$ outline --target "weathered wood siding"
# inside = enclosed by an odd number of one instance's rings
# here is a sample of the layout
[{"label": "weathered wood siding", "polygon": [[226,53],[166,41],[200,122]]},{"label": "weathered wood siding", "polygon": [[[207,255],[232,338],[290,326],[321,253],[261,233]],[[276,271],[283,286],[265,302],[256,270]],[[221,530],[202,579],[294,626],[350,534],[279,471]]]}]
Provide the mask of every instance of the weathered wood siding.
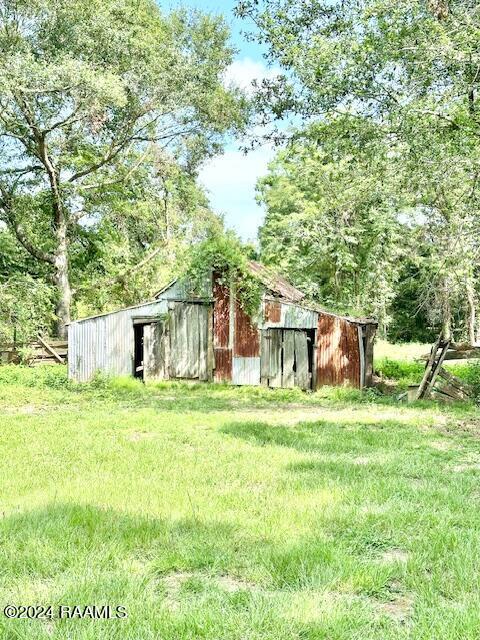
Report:
[{"label": "weathered wood siding", "polygon": [[294,329],[277,329],[271,328],[262,331],[261,376],[261,383],[276,388],[280,387],[287,388],[299,387],[303,389],[311,389],[310,365],[308,351],[308,336],[306,331]]},{"label": "weathered wood siding", "polygon": [[169,329],[170,341],[169,378],[208,380],[208,366],[207,362],[208,350],[208,307],[202,304],[195,304],[179,302],[170,303],[170,309],[169,313],[170,325]]},{"label": "weathered wood siding", "polygon": [[357,325],[339,317],[319,313],[316,342],[316,386],[327,385],[342,385],[346,383],[354,387],[360,387],[360,355]]}]

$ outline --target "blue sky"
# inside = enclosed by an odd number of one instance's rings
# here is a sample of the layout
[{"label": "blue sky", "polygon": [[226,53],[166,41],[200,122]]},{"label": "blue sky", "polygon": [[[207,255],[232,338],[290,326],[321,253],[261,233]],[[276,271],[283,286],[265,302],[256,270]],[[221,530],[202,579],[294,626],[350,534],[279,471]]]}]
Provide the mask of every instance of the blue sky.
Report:
[{"label": "blue sky", "polygon": [[[200,181],[207,190],[213,209],[224,216],[226,226],[235,230],[243,240],[255,240],[264,214],[263,209],[255,202],[255,184],[258,178],[266,174],[268,162],[274,157],[274,151],[271,146],[265,145],[245,155],[240,149],[235,140],[227,143],[224,154],[206,163],[200,173]],[[168,0],[157,0],[162,8],[169,9],[181,6],[194,8],[223,15],[231,29],[231,40],[237,51],[234,62],[228,70],[227,79],[248,91],[252,79],[275,74],[275,70],[267,68],[259,44],[246,41],[241,32],[250,28],[250,24],[236,18],[233,11],[237,0],[186,0],[182,1]]]}]

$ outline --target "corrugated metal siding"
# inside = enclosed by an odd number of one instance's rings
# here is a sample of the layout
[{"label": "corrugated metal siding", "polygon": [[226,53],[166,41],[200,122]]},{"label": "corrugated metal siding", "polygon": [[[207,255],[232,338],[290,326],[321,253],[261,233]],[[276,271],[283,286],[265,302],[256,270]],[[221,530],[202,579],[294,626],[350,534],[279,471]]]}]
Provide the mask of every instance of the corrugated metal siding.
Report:
[{"label": "corrugated metal siding", "polygon": [[219,283],[215,277],[213,287],[214,301],[213,310],[214,344],[214,348],[229,348],[230,303],[229,289],[224,285]]},{"label": "corrugated metal siding", "polygon": [[218,274],[214,274],[213,279],[213,294],[214,298],[213,309],[213,339],[215,367],[214,376],[214,380],[219,382],[232,380],[232,350],[230,347],[230,293],[228,287],[220,283]]},{"label": "corrugated metal siding", "polygon": [[237,301],[235,307],[234,343],[234,356],[249,357],[260,357],[260,346],[259,329],[253,322],[249,316],[242,308]]},{"label": "corrugated metal siding", "polygon": [[212,282],[210,278],[207,278],[200,286],[195,288],[191,281],[184,279],[179,279],[175,281],[167,288],[156,295],[157,299],[174,300],[181,300],[202,299],[206,298],[211,300],[212,292]]},{"label": "corrugated metal siding", "polygon": [[232,349],[214,349],[215,366],[214,377],[215,382],[231,381],[232,377]]},{"label": "corrugated metal siding", "polygon": [[284,328],[315,329],[318,323],[318,314],[317,312],[294,305],[288,304],[282,304],[282,323]]},{"label": "corrugated metal siding", "polygon": [[318,321],[318,312],[297,305],[274,301],[270,300],[266,300],[264,304],[264,319],[263,328],[281,328],[304,329],[316,329]]},{"label": "corrugated metal siding", "polygon": [[266,323],[279,323],[281,319],[281,303],[276,301],[269,301],[265,301],[264,314],[264,319]]},{"label": "corrugated metal siding", "polygon": [[133,368],[134,338],[133,329],[133,318],[138,316],[154,318],[167,312],[167,300],[160,300],[89,319],[73,322],[69,327],[69,351],[73,354],[73,358],[69,358],[69,377],[81,382],[89,381],[98,370],[113,375],[131,375]]},{"label": "corrugated metal siding", "polygon": [[319,313],[317,332],[316,347],[316,357],[317,361],[316,370],[317,378],[316,382],[317,386],[326,385],[341,385],[348,383],[357,388],[360,386],[360,358],[357,325],[340,318]]},{"label": "corrugated metal siding", "polygon": [[238,385],[260,385],[260,357],[233,357],[233,366],[232,383]]}]

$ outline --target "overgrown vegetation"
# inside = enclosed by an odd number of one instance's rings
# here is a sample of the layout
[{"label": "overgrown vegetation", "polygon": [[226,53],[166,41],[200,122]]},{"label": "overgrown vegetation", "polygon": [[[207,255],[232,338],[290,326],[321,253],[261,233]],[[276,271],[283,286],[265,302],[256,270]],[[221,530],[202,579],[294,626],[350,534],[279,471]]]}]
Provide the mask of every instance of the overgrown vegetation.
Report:
[{"label": "overgrown vegetation", "polygon": [[228,231],[224,233],[217,233],[209,237],[203,242],[193,248],[185,275],[186,279],[191,282],[194,288],[201,291],[205,290],[205,283],[210,281],[213,274],[218,282],[234,289],[237,300],[248,315],[254,316],[258,313],[261,299],[262,287],[258,279],[253,276],[247,262],[253,250],[243,246],[233,232]]}]

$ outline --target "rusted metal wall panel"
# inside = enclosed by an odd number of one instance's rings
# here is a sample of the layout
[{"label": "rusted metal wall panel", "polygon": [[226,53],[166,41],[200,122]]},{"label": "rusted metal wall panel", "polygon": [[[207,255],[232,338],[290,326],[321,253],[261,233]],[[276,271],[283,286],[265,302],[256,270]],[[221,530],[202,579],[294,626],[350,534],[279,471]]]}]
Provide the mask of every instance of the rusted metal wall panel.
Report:
[{"label": "rusted metal wall panel", "polygon": [[214,349],[215,364],[214,377],[215,382],[231,381],[232,377],[232,349]]},{"label": "rusted metal wall panel", "polygon": [[213,281],[213,295],[214,299],[213,308],[213,336],[214,358],[214,380],[219,382],[224,381],[230,381],[232,378],[232,350],[230,346],[230,291],[228,287],[220,282],[218,274],[214,274]]},{"label": "rusted metal wall panel", "polygon": [[69,327],[69,349],[73,354],[73,358],[69,359],[69,378],[82,382],[90,380],[97,371],[112,375],[131,375],[133,370],[134,345],[133,318],[138,316],[156,318],[167,311],[167,300],[158,300],[126,309],[71,323]]},{"label": "rusted metal wall panel", "polygon": [[220,349],[229,348],[230,305],[230,297],[229,288],[218,281],[218,278],[214,278],[213,289],[214,300],[213,313],[214,349]]},{"label": "rusted metal wall panel", "polygon": [[281,303],[276,301],[272,301],[266,300],[264,307],[264,319],[266,323],[279,323],[281,319]]},{"label": "rusted metal wall panel", "polygon": [[349,384],[358,388],[360,384],[360,358],[357,325],[340,318],[320,313],[318,320],[316,344],[316,386]]},{"label": "rusted metal wall panel", "polygon": [[233,357],[232,380],[233,384],[240,385],[260,385],[260,357]]},{"label": "rusted metal wall panel", "polygon": [[260,357],[260,341],[259,330],[257,326],[252,320],[249,315],[245,312],[237,301],[235,305],[234,340],[234,356],[249,357]]}]

